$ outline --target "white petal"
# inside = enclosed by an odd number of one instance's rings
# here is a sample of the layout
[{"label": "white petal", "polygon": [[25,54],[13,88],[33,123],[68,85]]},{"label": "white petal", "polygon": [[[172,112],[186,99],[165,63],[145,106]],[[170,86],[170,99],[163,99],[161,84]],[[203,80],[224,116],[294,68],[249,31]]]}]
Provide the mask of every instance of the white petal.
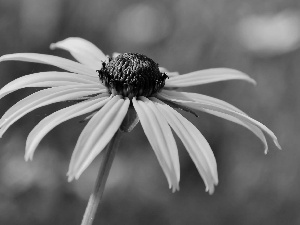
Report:
[{"label": "white petal", "polygon": [[[211,104],[215,104],[226,108],[246,115],[244,112],[232,105],[226,102],[219,99],[204,95],[196,93],[181,92],[164,90],[160,93],[165,96],[174,97],[178,100],[200,101],[204,103]],[[265,136],[261,130],[256,126],[252,125],[252,124],[245,121],[240,120],[235,117],[219,112],[208,110],[201,110],[206,112],[230,121],[236,123],[245,127],[251,131],[263,142],[265,149],[264,151],[267,152],[268,150],[268,145]]]},{"label": "white petal", "polygon": [[169,72],[166,68],[162,67],[159,67],[159,71],[162,73],[166,73],[167,75],[168,76],[170,77],[177,76],[180,74],[177,72]]},{"label": "white petal", "polygon": [[162,73],[167,72],[169,71],[167,69],[163,67],[159,67],[159,71]]},{"label": "white petal", "polygon": [[198,170],[200,174],[203,179],[206,186],[206,189],[211,195],[214,191],[214,185],[218,184],[217,166],[215,158],[213,153],[207,141],[200,132],[194,125],[173,109],[169,106],[154,98],[150,98],[157,103],[157,106],[161,111],[163,115],[173,129],[181,140],[189,153]]},{"label": "white petal", "polygon": [[[195,93],[180,92],[174,91],[170,91],[162,90],[160,94],[165,97],[170,98],[174,98],[178,100],[191,101],[198,101],[209,104],[215,104],[240,113],[245,114],[244,112],[232,105],[226,102],[219,99],[204,95]],[[265,147],[265,152],[269,151],[268,150],[268,147],[267,142],[263,133],[257,126],[252,125],[252,124],[245,121],[240,120],[235,117],[223,113],[210,110],[204,110],[205,109],[201,110],[203,111],[228,120],[232,122],[236,123],[245,127],[254,133],[263,143]]]},{"label": "white petal", "polygon": [[[280,149],[281,149],[281,147],[276,136],[275,135],[271,130],[261,123],[246,115],[241,113],[228,110],[218,106],[213,105],[201,104],[201,107],[208,112],[211,113],[211,111],[218,112],[219,112],[218,116],[221,113],[228,115],[227,117],[224,116],[223,118],[231,120],[230,118],[234,117],[239,120],[245,123],[251,131],[259,137],[263,141],[265,145],[265,153],[267,153],[267,146],[265,141],[264,140],[266,139],[257,131],[255,132],[253,128],[249,128],[250,126],[248,125],[252,125],[255,126],[265,132],[272,138],[275,145]],[[196,105],[192,104],[191,106],[189,103],[189,107],[194,107],[198,108],[197,103]]]},{"label": "white petal", "polygon": [[163,132],[165,140],[167,145],[167,149],[162,149],[164,150],[162,151],[167,150],[166,154],[168,154],[171,160],[173,170],[175,171],[177,182],[179,182],[180,178],[180,169],[178,151],[176,143],[174,137],[170,128],[167,122],[164,118],[162,114],[158,109],[154,103],[148,99],[144,97],[140,97],[140,101],[141,99],[149,109],[153,112]]},{"label": "white petal", "polygon": [[16,53],[14,54],[10,54],[1,56],[0,58],[0,62],[5,61],[21,61],[39,63],[45,64],[52,65],[71,72],[85,75],[97,77],[99,75],[98,74],[95,70],[77,62],[63,58],[55,56],[43,54],[31,53]]},{"label": "white petal", "polygon": [[170,78],[177,76],[179,76],[179,73],[177,72],[166,72],[166,75]]},{"label": "white petal", "polygon": [[[160,94],[165,97],[168,98],[174,98],[178,100],[191,101],[199,101],[204,102],[208,104],[215,104],[226,108],[246,115],[244,112],[232,105],[226,102],[219,99],[204,95],[195,93],[191,93],[183,92],[172,91],[162,90]],[[268,150],[268,145],[265,136],[261,130],[256,126],[252,125],[252,124],[245,121],[240,120],[235,117],[223,113],[210,110],[203,110],[205,109],[201,110],[222,118],[238,124],[245,127],[246,128],[253,132],[263,143],[265,147],[265,152],[269,151]]]},{"label": "white petal", "polygon": [[112,58],[115,58],[121,54],[121,53],[114,52],[112,55]]},{"label": "white petal", "polygon": [[268,151],[268,145],[264,134],[261,130],[261,129],[254,125],[246,121],[241,120],[235,117],[224,113],[211,110],[205,109],[201,110],[210,114],[214,115],[227,120],[238,124],[248,129],[252,132],[262,141],[264,146],[264,149],[265,155]]},{"label": "white petal", "polygon": [[35,150],[40,142],[48,132],[50,132],[53,128],[62,123],[75,117],[88,113],[92,112],[102,107],[108,100],[108,95],[104,97],[95,97],[90,99],[65,108],[57,111],[46,117],[40,122],[35,126],[28,136],[26,143],[26,147],[25,158],[26,160],[31,159],[31,161]]},{"label": "white petal", "polygon": [[[159,123],[163,120],[158,120],[157,116],[149,106],[150,105],[140,100],[133,98],[132,101],[134,107],[139,117],[141,124],[146,135],[156,155],[166,177],[168,181],[170,187],[174,191],[179,189],[178,182],[178,175],[176,175],[176,168],[180,162],[173,161],[175,156],[176,160],[176,154],[172,156],[174,149],[172,150],[169,148],[171,147],[167,142],[172,139],[173,137],[170,139],[170,134],[165,125],[165,121],[163,125]],[[173,142],[172,146],[175,148]],[[176,149],[177,152],[177,146]]]},{"label": "white petal", "polygon": [[[97,122],[104,116],[108,113],[109,109],[113,107],[116,102],[120,99],[122,99],[118,96],[114,96],[116,97],[110,97],[110,100],[97,112],[94,115],[89,121],[81,133],[78,139],[74,150],[71,159],[69,167],[68,175],[70,180],[74,178],[74,171],[73,173],[74,168],[74,164],[77,160],[79,157],[86,142],[90,136],[90,134],[94,134],[93,133],[99,123]],[[94,116],[97,115],[97,117]]]},{"label": "white petal", "polygon": [[182,92],[176,91],[167,90],[163,90],[159,93],[163,96],[165,96],[171,98],[176,98],[177,100],[192,101],[198,101],[209,104],[215,104],[243,114],[247,114],[241,110],[227,102],[223,101],[224,100],[219,99],[209,96],[197,93]]},{"label": "white petal", "polygon": [[101,69],[102,65],[102,61],[106,61],[108,59],[101,50],[92,43],[84,39],[76,37],[71,37],[61,41],[57,42],[50,45],[50,49],[60,48],[70,52],[75,59],[81,63],[86,65],[95,70],[97,70]]},{"label": "white petal", "polygon": [[177,76],[173,76],[166,80],[166,84],[165,87],[181,87],[194,86],[209,83],[228,80],[237,79],[248,81],[254,84],[256,84],[256,82],[251,78],[247,75],[239,71],[231,69],[225,68],[218,68],[214,69],[209,69],[197,71]]},{"label": "white petal", "polygon": [[266,148],[265,151],[266,153],[267,148],[264,136],[257,130],[259,129],[267,133],[273,140],[273,141],[278,148],[281,149],[281,148],[276,137],[272,131],[262,124],[243,113],[229,109],[228,108],[223,106],[224,105],[217,104],[217,102],[208,103],[207,101],[202,101],[199,99],[192,101],[189,99],[183,100],[183,98],[179,99],[176,98],[176,96],[172,97],[171,96],[167,96],[164,94],[158,94],[158,96],[162,99],[166,99],[170,101],[175,102],[181,105],[194,109],[210,113],[240,124],[244,126],[250,130],[261,139],[264,143]]},{"label": "white petal", "polygon": [[0,98],[1,98],[10,93],[19,89],[29,87],[55,87],[68,85],[91,84],[98,84],[100,89],[101,88],[106,88],[98,82],[100,81],[96,78],[84,75],[77,74],[73,73],[63,72],[56,72],[52,71],[54,72],[44,72],[36,73],[24,76],[21,77],[14,80],[6,85],[2,88],[0,90]]},{"label": "white petal", "polygon": [[129,99],[124,100],[119,98],[121,96],[116,96],[111,100],[97,113],[94,116],[82,132],[79,138],[74,151],[72,157],[68,174],[70,180],[74,179],[72,178],[78,179],[82,173],[89,165],[94,159],[105,147],[117,131],[126,115],[130,103]]},{"label": "white petal", "polygon": [[10,108],[2,117],[0,121],[0,138],[10,126],[19,119],[28,113],[40,107],[54,103],[63,101],[72,100],[85,96],[99,93],[99,90],[96,88],[90,88],[91,85],[74,85],[76,86],[55,87],[36,92],[33,94],[21,100]]}]

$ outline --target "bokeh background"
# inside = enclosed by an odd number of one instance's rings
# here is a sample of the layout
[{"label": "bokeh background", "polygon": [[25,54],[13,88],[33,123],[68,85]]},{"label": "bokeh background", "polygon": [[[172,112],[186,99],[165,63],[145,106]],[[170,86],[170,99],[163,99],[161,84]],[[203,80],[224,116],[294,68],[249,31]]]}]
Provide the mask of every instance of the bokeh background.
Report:
[{"label": "bokeh background", "polygon": [[[207,194],[202,180],[182,144],[178,141],[181,166],[181,190],[173,194],[168,188],[167,181],[139,124],[132,133],[124,135],[110,174],[102,203],[94,224],[166,224],[300,224],[300,165],[300,151],[299,147],[300,127],[299,119],[300,105],[300,2],[296,0],[158,0],[150,1],[140,0],[0,0],[0,55],[19,52],[32,52],[50,54],[72,58],[67,52],[49,50],[49,44],[73,36],[88,39],[108,54],[115,52],[136,52],[143,53],[171,71],[179,71],[181,74],[206,68],[223,67],[235,68],[248,74],[258,82],[257,87],[241,81],[222,82],[195,87],[185,90],[203,93],[228,101],[263,123],[276,133],[282,146],[282,151],[278,150],[269,139],[270,153],[264,156],[263,146],[254,135],[242,127],[200,112],[200,118],[184,113],[203,133],[211,145],[217,159],[220,182],[213,195]],[[26,163],[23,158],[26,138],[30,131],[42,118],[69,103],[61,103],[39,109],[27,115],[6,132],[0,143],[0,224],[11,225],[34,224],[45,225],[80,224],[89,195],[93,187],[97,174],[99,159],[95,160],[78,181],[68,183],[65,175],[74,146],[84,124],[79,122],[81,118],[71,120],[56,128],[41,142],[32,162]],[[2,62],[0,66],[0,87],[18,77],[35,72],[59,69],[44,65],[19,62]],[[36,90],[24,89],[1,99],[0,115],[16,102]]]}]

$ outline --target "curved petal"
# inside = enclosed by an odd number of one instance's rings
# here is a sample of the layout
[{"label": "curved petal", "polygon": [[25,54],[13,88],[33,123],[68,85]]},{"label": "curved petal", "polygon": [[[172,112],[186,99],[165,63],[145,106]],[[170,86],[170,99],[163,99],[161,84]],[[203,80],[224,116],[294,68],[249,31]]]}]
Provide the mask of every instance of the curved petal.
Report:
[{"label": "curved petal", "polygon": [[173,76],[169,78],[171,79],[166,80],[166,83],[165,87],[181,87],[194,86],[204,84],[221,81],[236,79],[243,80],[256,84],[256,82],[251,78],[247,75],[239,71],[231,69],[225,68],[216,68],[214,69],[209,69],[197,71],[177,76]]},{"label": "curved petal", "polygon": [[50,55],[33,53],[16,53],[14,54],[10,54],[4,55],[0,57],[0,62],[5,61],[21,61],[39,63],[45,64],[52,65],[71,72],[85,75],[94,77],[98,77],[98,73],[93,69],[86,66],[77,62],[60,57]]},{"label": "curved petal", "polygon": [[86,65],[95,70],[97,70],[101,69],[102,65],[102,61],[106,61],[108,59],[101,50],[92,43],[84,39],[76,37],[71,37],[66,39],[50,45],[50,49],[60,48],[70,52],[75,59],[81,63]]},{"label": "curved petal", "polygon": [[[113,107],[116,102],[120,99],[121,99],[120,96],[115,96],[112,98],[111,96],[109,101],[97,112],[91,117],[89,121],[81,133],[78,139],[74,150],[71,159],[69,166],[69,170],[67,174],[69,177],[69,181],[70,181],[74,178],[74,174],[75,175],[73,171],[75,162],[79,157],[85,144],[90,135],[94,133],[94,131],[99,123],[98,122],[100,119],[108,113],[109,109]],[[97,114],[97,117],[94,116]]]},{"label": "curved petal", "polygon": [[36,92],[33,94],[21,100],[10,108],[2,117],[0,120],[0,138],[4,134],[7,129],[15,122],[22,117],[33,110],[43,106],[58,102],[70,100],[74,100],[81,97],[99,93],[99,89],[89,87],[92,85],[74,85],[76,86],[71,86],[57,87],[51,88]]},{"label": "curved petal", "polygon": [[176,98],[177,100],[192,101],[196,101],[204,102],[208,104],[214,104],[219,105],[228,109],[244,114],[246,114],[241,110],[227,102],[223,101],[224,100],[219,99],[209,96],[197,93],[182,92],[176,91],[167,90],[163,90],[160,92],[161,96],[163,96],[172,98]]},{"label": "curved petal", "polygon": [[222,105],[216,103],[216,102],[209,104],[208,102],[197,99],[197,101],[193,101],[189,99],[184,100],[182,99],[177,99],[176,97],[168,96],[161,94],[157,95],[163,99],[166,99],[170,101],[175,102],[181,105],[194,109],[210,113],[239,124],[242,125],[250,130],[257,136],[262,140],[265,145],[265,152],[267,152],[267,146],[264,135],[263,135],[261,131],[257,130],[261,130],[267,133],[273,140],[273,141],[278,148],[281,149],[281,148],[278,142],[277,138],[272,131],[265,126],[259,122],[253,119],[245,114],[227,108]]},{"label": "curved petal", "polygon": [[102,107],[108,100],[108,95],[104,96],[98,96],[90,99],[65,108],[57,111],[51,114],[38,123],[30,133],[27,138],[26,145],[25,158],[26,162],[28,159],[32,160],[35,150],[40,142],[44,137],[48,133],[55,127],[64,122],[73,118],[80,116],[84,114],[90,113]]},{"label": "curved petal", "polygon": [[[139,117],[141,124],[146,135],[156,155],[166,177],[169,184],[169,189],[170,187],[174,191],[179,189],[178,182],[178,175],[176,175],[176,167],[177,162],[172,160],[175,160],[172,155],[174,150],[170,149],[170,147],[174,147],[174,143],[170,146],[167,142],[173,138],[167,129],[165,123],[167,122],[163,122],[164,124],[159,123],[163,120],[158,120],[158,117],[149,106],[150,105],[140,100],[133,98],[132,101],[134,107]],[[177,146],[176,149],[177,152]]]},{"label": "curved petal", "polygon": [[[193,93],[182,92],[170,91],[162,90],[159,96],[163,96],[167,98],[172,98],[170,99],[176,98],[177,100],[196,101],[206,102],[208,104],[215,104],[226,108],[246,115],[244,112],[232,105],[226,102],[219,99],[204,95]],[[256,126],[251,124],[246,121],[242,121],[238,119],[235,117],[223,113],[210,110],[203,110],[205,109],[201,110],[211,114],[230,121],[238,124],[242,126],[243,126],[251,131],[263,142],[265,149],[265,154],[268,150],[268,145],[265,136],[261,130]]]},{"label": "curved petal", "polygon": [[169,156],[171,160],[172,164],[172,167],[175,172],[176,177],[178,183],[180,179],[180,169],[178,151],[176,143],[174,137],[170,128],[167,122],[164,118],[162,114],[158,109],[154,103],[147,98],[143,97],[138,98],[143,101],[147,106],[150,110],[151,109],[155,116],[163,131],[163,132],[168,148],[167,147],[168,152],[166,152]]},{"label": "curved petal", "polygon": [[36,73],[20,77],[14,80],[7,84],[2,88],[0,90],[0,98],[2,98],[8,94],[19,89],[29,87],[54,87],[70,85],[91,84],[98,84],[100,88],[106,88],[100,84],[98,79],[93,77],[73,73],[63,72],[56,72],[44,72]]},{"label": "curved petal", "polygon": [[99,112],[94,115],[82,132],[79,138],[72,156],[68,174],[70,182],[73,178],[78,179],[81,174],[85,170],[98,154],[102,151],[112,138],[119,128],[128,110],[130,102],[128,98],[125,100],[120,98],[120,96],[116,96],[107,103],[104,106]]},{"label": "curved petal", "polygon": [[224,113],[206,109],[206,110],[203,109],[204,112],[211,114],[216,116],[227,120],[240,125],[243,126],[248,129],[259,138],[262,142],[264,146],[264,151],[266,155],[268,151],[268,144],[266,140],[265,136],[261,129],[254,125],[246,121],[243,121],[235,117]]},{"label": "curved petal", "polygon": [[[232,105],[226,102],[219,99],[204,95],[200,94],[183,92],[169,91],[164,90],[162,91],[161,92],[161,96],[164,96],[168,98],[176,98],[177,100],[198,101],[204,102],[208,104],[215,104],[226,108],[246,115],[244,112]],[[263,142],[265,149],[265,154],[268,150],[268,145],[265,136],[261,130],[256,126],[251,124],[246,121],[242,121],[238,119],[235,117],[223,113],[210,110],[201,110],[211,114],[238,124],[245,127],[251,131]]]},{"label": "curved petal", "polygon": [[180,74],[177,72],[169,72],[166,68],[162,67],[159,67],[159,71],[162,73],[166,73],[167,75],[168,76],[170,77],[177,76]]},{"label": "curved petal", "polygon": [[196,166],[200,174],[203,179],[206,186],[206,189],[211,195],[214,191],[214,185],[218,184],[217,166],[215,158],[213,153],[208,143],[204,137],[196,127],[190,122],[172,108],[171,107],[155,98],[150,98],[156,103],[158,108],[162,113],[165,118],[178,136],[182,141],[192,159]]},{"label": "curved petal", "polygon": [[115,52],[112,54],[112,58],[115,58],[121,54],[122,53]]}]

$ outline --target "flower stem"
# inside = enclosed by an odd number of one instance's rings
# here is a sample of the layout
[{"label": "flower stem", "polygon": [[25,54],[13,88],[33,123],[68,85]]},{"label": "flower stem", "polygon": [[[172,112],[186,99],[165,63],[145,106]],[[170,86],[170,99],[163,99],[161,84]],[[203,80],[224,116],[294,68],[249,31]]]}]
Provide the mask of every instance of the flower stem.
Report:
[{"label": "flower stem", "polygon": [[105,186],[110,169],[117,149],[120,138],[122,131],[118,130],[102,153],[100,164],[100,166],[97,179],[94,189],[90,197],[85,211],[81,225],[92,225],[94,219],[97,211],[97,208],[102,198],[102,196]]}]

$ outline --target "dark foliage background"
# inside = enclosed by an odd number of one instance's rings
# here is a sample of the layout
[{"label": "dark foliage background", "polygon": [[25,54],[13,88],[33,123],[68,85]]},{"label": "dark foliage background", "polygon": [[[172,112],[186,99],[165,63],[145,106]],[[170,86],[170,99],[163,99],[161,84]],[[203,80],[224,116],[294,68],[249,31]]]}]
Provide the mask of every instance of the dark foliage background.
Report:
[{"label": "dark foliage background", "polygon": [[[259,82],[255,87],[241,81],[223,82],[196,87],[187,90],[207,94],[230,102],[265,124],[276,133],[284,150],[279,152],[269,139],[270,151],[265,157],[262,144],[253,134],[239,126],[203,113],[197,118],[184,113],[203,133],[211,145],[217,158],[220,182],[212,196],[207,194],[203,183],[193,164],[182,145],[178,142],[181,164],[181,190],[173,195],[168,188],[166,180],[139,124],[132,133],[124,136],[114,163],[104,195],[104,200],[94,224],[161,224],[165,225],[198,224],[300,224],[299,160],[300,156],[298,140],[300,132],[299,116],[300,102],[299,84],[300,62],[300,2],[296,0],[167,0],[160,1],[109,0],[0,0],[0,55],[19,52],[33,52],[57,55],[72,58],[68,53],[57,50],[53,52],[49,50],[49,44],[75,35],[91,41],[108,54],[115,52],[138,52],[143,53],[170,70],[182,73],[213,67],[228,67],[244,71]],[[98,167],[98,158],[76,182],[68,183],[65,175],[74,146],[84,124],[79,123],[80,118],[65,123],[52,131],[41,143],[32,162],[25,163],[23,157],[26,137],[30,131],[42,118],[67,104],[63,103],[36,110],[17,122],[0,141],[0,224],[12,225],[33,224],[45,225],[80,224],[87,200],[95,181]],[[49,66],[19,62],[0,63],[0,87],[18,77],[38,71],[58,70]],[[36,90],[26,89],[9,95],[1,100],[0,115],[16,102]]]}]

